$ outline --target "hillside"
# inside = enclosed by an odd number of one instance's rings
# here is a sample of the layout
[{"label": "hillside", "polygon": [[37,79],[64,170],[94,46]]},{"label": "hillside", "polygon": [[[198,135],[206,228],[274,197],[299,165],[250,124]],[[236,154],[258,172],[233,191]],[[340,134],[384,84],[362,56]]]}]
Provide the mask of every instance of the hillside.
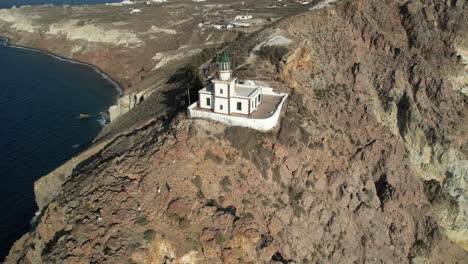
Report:
[{"label": "hillside", "polygon": [[[130,126],[111,137],[102,139],[94,152],[70,169],[70,177],[62,173],[42,180],[50,183],[36,185],[36,194],[41,211],[34,228],[14,244],[6,263],[468,263],[468,235],[466,187],[468,171],[466,72],[467,36],[466,1],[415,0],[411,1],[356,0],[334,2],[329,5],[286,18],[229,46],[225,52],[236,59],[236,76],[258,80],[290,95],[278,128],[267,133],[200,120],[188,119],[182,109],[143,120],[137,128]],[[272,39],[287,47],[288,54],[270,60],[253,54],[265,43],[272,43]],[[122,116],[122,120],[137,114],[144,106],[164,99],[154,96],[145,100],[145,104]],[[169,94],[176,95],[178,90],[168,88]]]}]

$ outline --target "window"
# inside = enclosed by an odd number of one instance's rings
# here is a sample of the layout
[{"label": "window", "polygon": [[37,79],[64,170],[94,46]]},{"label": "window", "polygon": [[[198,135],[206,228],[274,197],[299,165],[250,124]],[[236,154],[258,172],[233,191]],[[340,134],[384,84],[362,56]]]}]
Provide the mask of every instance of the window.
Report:
[{"label": "window", "polygon": [[261,98],[260,95],[261,97],[260,93],[257,98],[258,98],[258,102],[260,102]]},{"label": "window", "polygon": [[220,105],[220,110],[223,110],[223,105]]},{"label": "window", "polygon": [[223,89],[220,89],[220,94],[223,94]]},{"label": "window", "polygon": [[242,111],[242,103],[241,102],[237,102],[237,109],[238,111]]},{"label": "window", "polygon": [[210,98],[206,98],[206,105],[209,106],[211,105],[210,100]]}]

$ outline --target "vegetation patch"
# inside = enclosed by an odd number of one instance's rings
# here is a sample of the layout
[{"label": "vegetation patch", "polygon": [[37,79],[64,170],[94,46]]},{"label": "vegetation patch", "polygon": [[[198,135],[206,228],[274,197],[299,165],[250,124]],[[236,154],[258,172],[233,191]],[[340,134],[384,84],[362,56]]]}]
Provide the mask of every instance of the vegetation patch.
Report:
[{"label": "vegetation patch", "polygon": [[213,153],[211,150],[208,150],[205,155],[205,160],[211,159],[217,164],[221,164],[223,163],[223,159],[220,157],[214,154]]},{"label": "vegetation patch", "polygon": [[202,180],[200,176],[198,175],[196,175],[195,178],[194,178],[191,180],[194,185],[199,189],[197,190],[201,190],[202,188]]},{"label": "vegetation patch", "polygon": [[264,139],[265,138],[274,136],[270,133],[263,133],[252,129],[239,127],[226,127],[224,135],[225,139],[229,141],[234,148],[238,149],[242,153],[242,157],[250,161],[261,171],[264,178],[267,178],[267,173],[270,168],[270,160],[273,153],[271,149],[263,147]]},{"label": "vegetation patch", "polygon": [[140,217],[135,223],[138,225],[143,226],[147,225],[149,222],[145,217]]},{"label": "vegetation patch", "polygon": [[229,177],[228,176],[224,176],[222,180],[221,179],[220,183],[223,187],[224,188],[226,189],[228,186],[231,186],[231,181]]},{"label": "vegetation patch", "polygon": [[275,182],[279,184],[281,183],[280,167],[281,166],[275,166],[277,167],[273,168],[273,178],[274,182]]},{"label": "vegetation patch", "polygon": [[155,238],[156,233],[155,230],[151,229],[146,231],[145,231],[143,235],[144,235],[144,239],[147,241],[153,241]]},{"label": "vegetation patch", "polygon": [[217,244],[218,245],[222,245],[226,240],[226,239],[221,232],[217,232],[215,236],[215,240]]},{"label": "vegetation patch", "polygon": [[191,225],[191,221],[187,219],[183,218],[181,218],[179,222],[179,227],[183,230],[188,229]]},{"label": "vegetation patch", "polygon": [[272,46],[265,46],[261,47],[260,52],[260,56],[264,59],[269,60],[272,64],[276,64],[280,62],[283,57],[284,56],[288,53],[288,49],[286,47],[282,46],[274,45],[270,45]]},{"label": "vegetation patch", "polygon": [[300,201],[302,198],[304,192],[305,191],[296,189],[290,186],[288,189],[288,193],[290,202],[293,209],[293,212],[295,216],[299,217],[303,214],[305,213],[305,209],[300,205]]}]

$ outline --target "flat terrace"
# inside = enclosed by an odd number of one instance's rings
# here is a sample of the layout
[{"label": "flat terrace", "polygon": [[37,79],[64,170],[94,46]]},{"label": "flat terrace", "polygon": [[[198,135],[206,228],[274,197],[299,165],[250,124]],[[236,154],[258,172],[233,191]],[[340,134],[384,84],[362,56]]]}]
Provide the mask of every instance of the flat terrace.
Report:
[{"label": "flat terrace", "polygon": [[[234,116],[243,117],[249,119],[264,119],[272,116],[275,111],[280,103],[283,97],[284,96],[268,95],[262,94],[261,99],[262,100],[258,108],[250,115],[245,115],[232,113],[227,116]],[[212,110],[200,108],[197,106],[193,108],[193,110],[211,113],[215,113]],[[226,114],[222,114],[220,115],[224,115]],[[219,114],[221,113],[216,113]]]}]

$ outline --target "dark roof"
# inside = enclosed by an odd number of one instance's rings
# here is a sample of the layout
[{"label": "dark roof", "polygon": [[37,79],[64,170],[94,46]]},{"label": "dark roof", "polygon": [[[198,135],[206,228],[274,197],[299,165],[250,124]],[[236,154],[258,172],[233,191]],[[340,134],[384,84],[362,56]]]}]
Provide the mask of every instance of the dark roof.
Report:
[{"label": "dark roof", "polygon": [[228,56],[224,55],[219,59],[219,62],[224,63],[231,62],[231,60]]}]

